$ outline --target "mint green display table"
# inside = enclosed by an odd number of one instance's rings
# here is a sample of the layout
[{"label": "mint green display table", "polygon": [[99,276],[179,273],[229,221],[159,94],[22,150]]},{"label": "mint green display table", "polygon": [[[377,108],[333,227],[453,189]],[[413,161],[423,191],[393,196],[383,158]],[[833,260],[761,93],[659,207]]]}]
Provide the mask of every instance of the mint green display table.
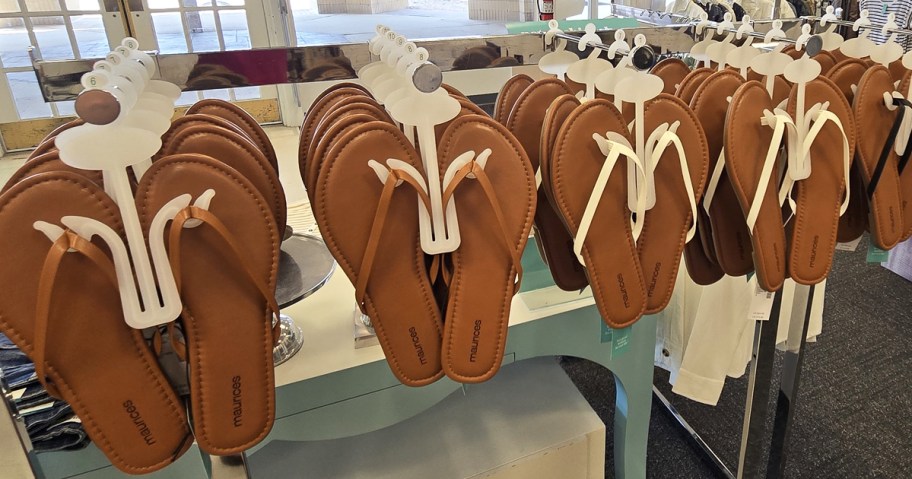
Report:
[{"label": "mint green display table", "polygon": [[[413,388],[401,385],[390,372],[379,346],[354,349],[353,334],[353,288],[345,276],[338,272],[317,294],[283,311],[295,319],[304,332],[304,345],[299,353],[276,369],[277,404],[275,425],[271,433],[252,453],[274,440],[309,441],[341,438],[373,431],[407,419],[431,407],[462,386],[446,378],[428,386]],[[631,328],[616,330],[605,328],[591,298],[574,293],[555,293],[532,241],[524,256],[527,288],[539,289],[514,297],[504,363],[542,356],[573,356],[587,359],[609,368],[615,375],[617,387],[616,412],[613,426],[615,471],[618,478],[645,478],[647,438],[650,416],[656,322],[655,317],[645,317]],[[39,454],[39,461],[49,478],[66,477],[65,471],[87,473],[80,478],[101,478],[126,477],[109,466],[96,450],[86,452]],[[203,477],[199,452],[195,448],[183,460],[192,467],[161,471],[161,477]],[[526,304],[542,294],[554,305],[531,309]]]}]

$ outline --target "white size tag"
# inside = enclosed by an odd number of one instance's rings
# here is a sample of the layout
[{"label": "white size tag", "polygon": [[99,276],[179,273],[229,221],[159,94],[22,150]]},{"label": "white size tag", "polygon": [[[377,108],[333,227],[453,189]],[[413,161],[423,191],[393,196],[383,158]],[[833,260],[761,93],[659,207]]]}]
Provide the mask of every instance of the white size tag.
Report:
[{"label": "white size tag", "polygon": [[859,244],[862,238],[862,236],[852,241],[843,243],[837,243],[835,249],[839,251],[845,251],[852,252],[856,251]]},{"label": "white size tag", "polygon": [[751,321],[767,321],[770,317],[775,293],[766,291],[759,287],[759,285],[755,285],[755,291],[752,298],[748,318]]}]

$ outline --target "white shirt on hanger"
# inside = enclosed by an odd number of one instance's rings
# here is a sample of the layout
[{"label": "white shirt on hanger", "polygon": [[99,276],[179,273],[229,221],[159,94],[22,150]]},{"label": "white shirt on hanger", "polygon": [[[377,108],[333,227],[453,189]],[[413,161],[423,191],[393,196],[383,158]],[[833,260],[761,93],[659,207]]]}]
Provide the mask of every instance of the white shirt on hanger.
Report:
[{"label": "white shirt on hanger", "polygon": [[668,13],[685,16],[692,19],[700,18],[701,14],[707,13],[703,9],[692,0],[666,0],[666,6],[665,13]]}]

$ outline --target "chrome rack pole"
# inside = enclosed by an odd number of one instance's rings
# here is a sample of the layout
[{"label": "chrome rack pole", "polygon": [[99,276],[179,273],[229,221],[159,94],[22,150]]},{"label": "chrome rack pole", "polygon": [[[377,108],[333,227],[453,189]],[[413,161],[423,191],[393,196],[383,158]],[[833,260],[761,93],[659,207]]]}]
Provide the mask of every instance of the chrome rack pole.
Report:
[{"label": "chrome rack pole", "polygon": [[241,453],[228,456],[210,456],[211,462],[211,479],[251,479],[248,468],[246,454]]},{"label": "chrome rack pole", "polygon": [[[895,33],[897,34],[912,35],[912,29],[900,28],[896,29],[887,29],[886,32],[891,34]],[[844,20],[832,20],[827,22],[827,24],[833,24],[841,26],[853,27],[855,22]],[[807,22],[819,23],[822,17],[814,16],[803,16],[798,19]],[[870,25],[861,25],[860,28],[882,30],[884,25],[868,24]]]},{"label": "chrome rack pole", "polygon": [[789,443],[793,421],[797,413],[797,408],[799,388],[804,356],[804,346],[808,332],[816,286],[812,285],[807,288],[807,302],[801,327],[797,328],[795,323],[790,324],[787,347],[784,359],[780,385],[773,424],[773,432],[767,469],[767,477],[777,479],[785,477],[785,469]]},{"label": "chrome rack pole", "polygon": [[[631,56],[631,64],[639,70],[647,70],[655,64],[657,58],[654,50],[649,45],[644,46],[627,51],[616,50],[615,55],[626,56]],[[582,37],[575,36],[565,33],[556,33],[555,37],[578,43]],[[589,46],[605,51],[610,51],[610,45],[602,43],[594,43],[590,42]]]}]

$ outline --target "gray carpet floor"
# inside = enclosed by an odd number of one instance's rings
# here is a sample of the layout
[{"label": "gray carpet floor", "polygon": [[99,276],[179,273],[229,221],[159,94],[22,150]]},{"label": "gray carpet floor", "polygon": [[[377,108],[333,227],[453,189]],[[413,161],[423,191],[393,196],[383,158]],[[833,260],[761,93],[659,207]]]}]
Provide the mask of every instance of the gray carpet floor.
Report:
[{"label": "gray carpet floor", "polygon": [[[865,263],[867,238],[854,253],[836,251],[826,293],[823,332],[816,343],[807,344],[798,403],[798,416],[793,426],[786,473],[789,478],[912,478],[912,342],[912,284],[879,265]],[[706,406],[672,394],[667,382],[669,374],[656,368],[655,383],[732,470],[736,470],[747,383],[746,378],[728,380],[717,407]],[[713,470],[661,405],[653,401],[647,468],[649,478],[714,478]],[[614,412],[614,381],[609,371],[593,363],[575,358],[564,358],[563,366],[582,393],[608,426],[605,477],[613,477],[612,435],[610,431]],[[777,352],[770,410],[774,410],[782,352]]]}]

